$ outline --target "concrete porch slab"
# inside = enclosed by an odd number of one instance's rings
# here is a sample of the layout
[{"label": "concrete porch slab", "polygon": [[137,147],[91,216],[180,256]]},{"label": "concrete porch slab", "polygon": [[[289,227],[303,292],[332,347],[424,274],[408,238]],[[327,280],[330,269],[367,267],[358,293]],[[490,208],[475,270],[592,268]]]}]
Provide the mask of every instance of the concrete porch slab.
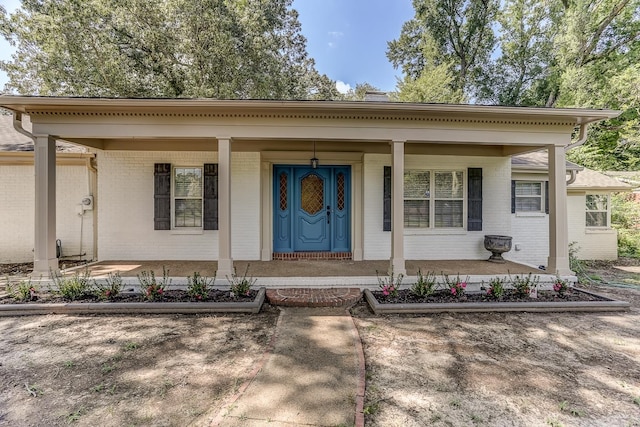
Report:
[{"label": "concrete porch slab", "polygon": [[[241,278],[249,265],[247,277],[257,278],[256,286],[270,288],[344,288],[375,289],[379,284],[379,279],[388,280],[387,270],[389,266],[389,260],[369,261],[327,260],[247,261],[233,261],[238,274]],[[419,269],[424,274],[432,271],[440,281],[443,275],[455,276],[459,275],[461,279],[466,280],[470,291],[477,290],[492,278],[531,274],[538,276],[541,289],[550,288],[556,277],[536,268],[508,261],[504,264],[497,264],[482,260],[408,260],[406,264],[407,274],[403,281],[403,286],[409,286],[417,280],[416,275]],[[187,285],[187,277],[198,271],[202,276],[213,277],[217,269],[217,261],[165,261],[161,260],[92,262],[86,266],[65,270],[65,274],[70,274],[87,269],[93,278],[99,280],[106,278],[109,273],[119,272],[123,278],[124,283],[134,290],[138,284],[137,275],[144,271],[154,271],[156,277],[162,277],[163,267],[168,271],[172,287],[181,288]],[[216,277],[215,287],[224,288],[230,284],[226,277]],[[566,276],[565,280],[576,282],[575,276]]]}]

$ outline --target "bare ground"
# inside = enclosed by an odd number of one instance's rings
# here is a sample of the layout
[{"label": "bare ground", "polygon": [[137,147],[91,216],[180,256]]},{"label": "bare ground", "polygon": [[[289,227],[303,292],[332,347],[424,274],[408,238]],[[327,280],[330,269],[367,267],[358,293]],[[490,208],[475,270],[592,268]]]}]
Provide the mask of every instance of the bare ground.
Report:
[{"label": "bare ground", "polygon": [[[625,288],[591,284],[590,289],[633,303],[629,313],[483,314],[444,314],[415,317],[403,316],[374,317],[364,305],[356,306],[353,311],[364,347],[367,369],[365,412],[367,426],[620,426],[640,426],[640,286],[632,285]],[[618,283],[633,283],[633,273],[611,271],[611,266],[599,265],[600,271],[592,273]]]},{"label": "bare ground", "polygon": [[278,310],[268,309],[259,315],[187,316],[45,316],[0,318],[0,426],[58,426],[73,423],[80,426],[182,426],[201,422],[206,415],[215,414],[222,404],[246,380],[267,347],[275,328]]},{"label": "bare ground", "polygon": [[[637,273],[614,269],[607,263],[588,266],[590,278],[619,284],[615,286],[591,284],[589,288],[633,303],[630,313],[564,314],[452,314],[374,317],[365,305],[358,305],[352,310],[363,342],[367,363],[366,426],[543,426],[640,426],[640,281]],[[277,311],[268,306],[260,315],[186,316],[53,316],[0,318],[0,426],[83,425],[119,426],[124,425],[177,426],[205,423],[243,383],[263,354],[274,331]]]}]

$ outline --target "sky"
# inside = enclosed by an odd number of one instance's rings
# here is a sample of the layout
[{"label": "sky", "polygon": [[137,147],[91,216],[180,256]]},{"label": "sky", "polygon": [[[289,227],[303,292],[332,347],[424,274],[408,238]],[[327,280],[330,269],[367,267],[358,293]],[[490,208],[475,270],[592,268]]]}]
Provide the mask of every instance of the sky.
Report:
[{"label": "sky", "polygon": [[[294,0],[293,6],[299,13],[302,33],[307,39],[307,52],[316,62],[316,69],[321,73],[336,81],[338,90],[345,92],[350,88],[355,88],[356,83],[369,83],[381,90],[390,91],[395,89],[397,78],[401,76],[400,70],[395,70],[386,57],[387,42],[399,37],[402,24],[413,16],[411,0]],[[14,49],[0,36],[0,60],[9,60]],[[0,4],[9,12],[13,12],[20,4],[20,0],[0,0]],[[0,89],[4,87],[8,77],[0,71]]]}]

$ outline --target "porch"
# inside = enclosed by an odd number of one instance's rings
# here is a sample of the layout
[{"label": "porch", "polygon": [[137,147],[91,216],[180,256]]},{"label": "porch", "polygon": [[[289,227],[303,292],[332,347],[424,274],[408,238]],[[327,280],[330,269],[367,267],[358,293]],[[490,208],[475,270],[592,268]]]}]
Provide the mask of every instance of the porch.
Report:
[{"label": "porch", "polygon": [[[323,287],[340,287],[377,288],[379,281],[375,272],[379,272],[380,278],[389,278],[387,271],[390,265],[388,260],[363,261],[341,260],[301,260],[245,261],[233,260],[237,273],[241,277],[249,265],[248,276],[257,279],[256,286],[270,288]],[[491,278],[533,274],[539,277],[541,285],[552,283],[556,277],[544,271],[525,265],[509,261],[503,264],[494,263],[483,260],[407,260],[406,264],[407,274],[402,284],[408,285],[412,284],[419,269],[424,274],[431,271],[442,282],[442,274],[467,280],[471,290],[478,290],[483,282],[487,283]],[[163,267],[167,270],[173,286],[181,287],[187,284],[186,278],[198,271],[202,276],[213,277],[216,273],[218,266],[216,261],[119,261],[115,260],[90,263],[86,267],[92,278],[101,279],[107,277],[109,273],[119,272],[127,285],[138,285],[137,275],[144,271],[153,271],[157,277],[162,277]],[[226,277],[216,277],[215,286],[227,286],[228,282]],[[67,273],[83,271],[85,267],[77,267],[64,271]]]}]

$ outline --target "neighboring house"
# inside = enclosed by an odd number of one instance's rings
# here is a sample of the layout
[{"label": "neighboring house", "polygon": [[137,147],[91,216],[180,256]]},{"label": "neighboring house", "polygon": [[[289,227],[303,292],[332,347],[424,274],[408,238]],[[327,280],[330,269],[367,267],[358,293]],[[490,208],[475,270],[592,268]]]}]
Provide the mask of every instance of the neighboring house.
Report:
[{"label": "neighboring house", "polygon": [[[34,146],[31,138],[16,131],[13,126],[11,115],[0,115],[0,263],[26,262],[33,261],[35,219]],[[90,260],[94,258],[94,211],[81,207],[82,199],[93,193],[92,187],[95,183],[95,169],[92,164],[95,155],[87,153],[85,149],[59,141],[56,151],[57,172],[56,179],[56,239],[60,240],[62,252],[62,263],[66,257],[80,258]],[[31,127],[28,122],[25,127]]]},{"label": "neighboring house", "polygon": [[[569,274],[569,232],[565,151],[577,126],[583,136],[587,124],[619,115],[618,111],[377,102],[279,101],[188,99],[109,99],[0,96],[0,106],[13,111],[17,121],[30,115],[36,148],[36,199],[35,270],[43,273],[56,266],[54,237],[60,227],[50,215],[54,210],[55,192],[50,185],[61,172],[55,166],[54,140],[63,140],[87,147],[96,154],[99,174],[96,196],[97,219],[97,251],[99,260],[216,260],[219,277],[232,273],[234,259],[267,261],[300,257],[323,257],[331,259],[388,260],[395,273],[405,273],[405,260],[454,259],[486,259],[489,254],[483,247],[484,234],[514,234],[514,223],[527,218],[511,213],[512,156],[544,149],[548,154],[548,214],[547,233],[514,238],[521,246],[517,259],[535,245],[535,262],[546,253],[548,259],[541,260],[552,274]],[[30,215],[29,207],[21,215]]]},{"label": "neighboring house", "polygon": [[[570,162],[566,162],[567,183],[568,240],[574,245],[578,259],[592,259],[611,260],[617,258],[617,231],[611,227],[611,193],[631,190],[631,186],[601,173],[585,168]],[[549,225],[549,212],[548,161],[546,152],[535,152],[512,157],[512,196],[511,200],[513,249],[510,253],[505,254],[505,258],[534,265],[546,265],[548,254],[547,244]]]}]

